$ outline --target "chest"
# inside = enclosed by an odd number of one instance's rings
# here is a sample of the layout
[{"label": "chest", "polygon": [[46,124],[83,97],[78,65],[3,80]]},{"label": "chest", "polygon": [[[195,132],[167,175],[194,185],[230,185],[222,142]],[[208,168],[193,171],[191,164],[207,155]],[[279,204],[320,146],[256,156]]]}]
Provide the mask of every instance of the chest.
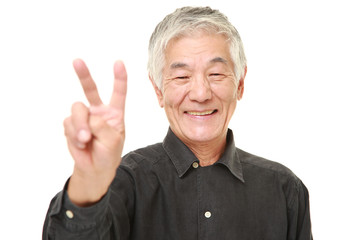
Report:
[{"label": "chest", "polygon": [[204,167],[195,166],[180,178],[177,174],[169,172],[161,172],[152,174],[137,187],[136,207],[134,217],[134,228],[143,229],[139,232],[135,230],[136,239],[258,239],[273,239],[280,240],[282,235],[286,239],[287,226],[286,201],[283,193],[274,176],[259,176],[255,178],[250,177],[244,182],[236,178],[224,165]]}]

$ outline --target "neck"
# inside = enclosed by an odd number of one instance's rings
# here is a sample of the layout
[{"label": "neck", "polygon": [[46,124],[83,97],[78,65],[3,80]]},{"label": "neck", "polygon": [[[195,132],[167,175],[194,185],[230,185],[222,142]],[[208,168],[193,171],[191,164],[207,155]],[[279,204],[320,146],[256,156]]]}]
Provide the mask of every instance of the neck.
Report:
[{"label": "neck", "polygon": [[221,156],[225,150],[226,144],[226,132],[225,135],[218,138],[209,142],[184,142],[188,147],[194,154],[198,159],[200,163],[200,166],[208,166],[213,164],[218,161]]}]

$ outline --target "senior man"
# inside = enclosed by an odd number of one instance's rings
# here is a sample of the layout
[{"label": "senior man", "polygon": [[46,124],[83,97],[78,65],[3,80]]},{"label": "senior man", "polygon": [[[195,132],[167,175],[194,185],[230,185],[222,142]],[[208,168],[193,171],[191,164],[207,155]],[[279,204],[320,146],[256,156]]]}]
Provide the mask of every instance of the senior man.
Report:
[{"label": "senior man", "polygon": [[72,108],[72,115],[63,122],[69,149],[75,162],[73,174],[63,189],[51,202],[44,226],[43,239],[217,239],[264,239],[268,240],[297,239],[305,240],[312,239],[309,208],[308,191],[301,181],[287,168],[277,163],[250,154],[235,147],[232,131],[227,127],[238,102],[242,97],[244,89],[244,79],[247,71],[245,55],[239,34],[223,14],[210,8],[184,7],[167,16],[159,23],[150,39],[148,68],[149,76],[155,90],[160,106],[164,108],[170,124],[169,130],[163,142],[133,151],[121,158],[125,135],[124,114],[127,76],[122,62],[116,62],[114,66],[115,81],[113,94],[109,105],[103,105],[85,63],[81,60],[74,60],[74,66],[91,107],[76,102]]}]

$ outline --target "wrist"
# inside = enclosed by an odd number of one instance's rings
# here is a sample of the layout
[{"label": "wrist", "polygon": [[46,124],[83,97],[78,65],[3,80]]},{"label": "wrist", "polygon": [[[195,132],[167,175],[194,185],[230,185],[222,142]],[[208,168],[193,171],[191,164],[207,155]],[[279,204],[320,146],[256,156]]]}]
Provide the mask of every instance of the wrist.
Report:
[{"label": "wrist", "polygon": [[74,204],[80,207],[87,207],[92,205],[100,201],[102,197],[106,194],[110,185],[112,181],[115,176],[115,172],[111,173],[106,173],[99,175],[88,175],[82,174],[78,172],[74,168],[74,173],[70,178],[67,191],[70,200]]}]

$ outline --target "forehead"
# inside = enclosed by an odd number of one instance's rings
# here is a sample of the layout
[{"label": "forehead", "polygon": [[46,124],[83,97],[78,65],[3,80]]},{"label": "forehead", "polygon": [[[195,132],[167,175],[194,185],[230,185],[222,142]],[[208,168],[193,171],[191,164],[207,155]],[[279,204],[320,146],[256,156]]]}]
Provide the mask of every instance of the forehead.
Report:
[{"label": "forehead", "polygon": [[218,34],[198,33],[191,36],[183,36],[175,38],[170,40],[165,50],[165,57],[166,65],[173,67],[180,67],[184,64],[189,61],[194,61],[196,62],[201,61],[205,61],[208,63],[227,63],[231,62],[229,47],[229,41],[224,35]]}]

